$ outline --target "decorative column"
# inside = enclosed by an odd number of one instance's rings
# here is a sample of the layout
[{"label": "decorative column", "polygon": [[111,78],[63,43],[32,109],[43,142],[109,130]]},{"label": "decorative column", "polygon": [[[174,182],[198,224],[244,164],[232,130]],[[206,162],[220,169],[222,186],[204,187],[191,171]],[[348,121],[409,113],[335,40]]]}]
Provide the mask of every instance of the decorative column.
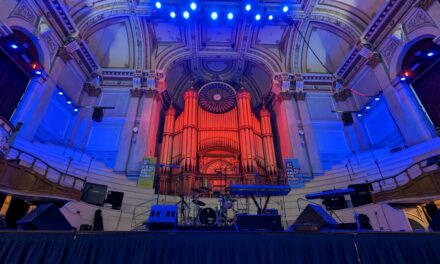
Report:
[{"label": "decorative column", "polygon": [[31,116],[33,110],[36,106],[42,94],[41,91],[43,89],[46,82],[46,79],[41,76],[34,76],[30,81],[20,102],[19,103],[13,116],[11,122],[16,126],[18,122],[25,123],[27,118],[27,117]]},{"label": "decorative column", "polygon": [[139,107],[141,96],[142,98],[142,90],[137,88],[130,90],[130,98],[126,116],[123,129],[121,133],[121,137],[120,141],[116,160],[115,165],[115,171],[125,171],[127,165],[129,152],[133,143],[132,141],[134,137],[138,132],[139,129],[136,125],[136,118]]},{"label": "decorative column", "polygon": [[271,183],[274,184],[276,183],[276,178],[275,178],[277,170],[276,169],[276,160],[273,139],[273,135],[271,126],[270,113],[263,105],[263,107],[260,112],[261,119],[260,124],[261,122],[261,129],[263,144],[264,154],[265,158],[266,172],[269,177]]},{"label": "decorative column", "polygon": [[195,176],[197,160],[197,119],[198,99],[198,95],[196,90],[192,87],[184,93],[183,129],[182,160],[182,165],[183,178],[181,182],[182,186],[181,187],[183,193],[190,194],[192,186],[195,180]]},{"label": "decorative column", "polygon": [[238,117],[240,144],[241,154],[241,158],[243,170],[245,177],[245,184],[254,184],[255,182],[254,172],[256,171],[257,167],[255,161],[255,149],[253,129],[252,119],[251,98],[251,94],[247,91],[242,88],[237,94],[237,104],[239,119]]},{"label": "decorative column", "polygon": [[[165,117],[164,128],[163,133],[163,137],[160,156],[160,163],[166,165],[171,165],[172,153],[173,138],[175,119],[175,117],[176,111],[172,104],[166,112]],[[161,174],[165,174],[169,173],[170,169],[169,167],[164,167],[160,169],[161,173]]]}]

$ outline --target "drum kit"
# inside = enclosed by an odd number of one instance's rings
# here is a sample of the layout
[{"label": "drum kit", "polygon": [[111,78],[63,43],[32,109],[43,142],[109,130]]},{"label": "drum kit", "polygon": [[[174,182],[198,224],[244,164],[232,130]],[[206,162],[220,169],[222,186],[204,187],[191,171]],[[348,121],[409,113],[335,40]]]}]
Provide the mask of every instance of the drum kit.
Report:
[{"label": "drum kit", "polygon": [[214,192],[214,196],[218,199],[218,205],[213,208],[207,206],[206,203],[200,200],[201,197],[211,192],[210,188],[203,187],[199,188],[192,188],[193,194],[191,200],[192,207],[189,208],[190,214],[192,210],[192,216],[186,221],[180,221],[186,223],[186,224],[198,226],[232,226],[235,221],[235,216],[237,213],[237,200],[232,198],[226,194],[221,194],[218,192]]}]

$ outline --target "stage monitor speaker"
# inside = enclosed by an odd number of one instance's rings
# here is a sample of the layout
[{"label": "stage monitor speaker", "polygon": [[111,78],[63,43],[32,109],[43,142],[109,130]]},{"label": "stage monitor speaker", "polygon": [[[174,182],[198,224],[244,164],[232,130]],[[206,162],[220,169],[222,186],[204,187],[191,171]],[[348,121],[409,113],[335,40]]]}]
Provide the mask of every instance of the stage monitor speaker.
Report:
[{"label": "stage monitor speaker", "polygon": [[147,221],[146,226],[148,230],[171,230],[176,229],[177,223],[177,205],[153,205],[151,209],[149,217]]},{"label": "stage monitor speaker", "polygon": [[252,215],[242,214],[238,214],[237,217],[236,224],[239,231],[283,231],[283,227],[281,223],[281,215],[269,214]]},{"label": "stage monitor speaker", "polygon": [[106,202],[111,204],[112,205],[112,209],[115,209],[120,210],[121,208],[122,203],[124,195],[124,193],[123,192],[109,191],[108,191],[107,195]]},{"label": "stage monitor speaker", "polygon": [[92,230],[92,226],[87,224],[81,224],[80,227],[80,231],[90,231]]},{"label": "stage monitor speaker", "polygon": [[334,229],[337,227],[338,223],[321,207],[317,205],[311,204],[309,204],[298,217],[294,225],[316,225],[321,229]]},{"label": "stage monitor speaker", "polygon": [[323,202],[327,210],[336,210],[343,209],[347,208],[346,202],[344,196],[333,196],[335,197],[331,197],[325,198],[324,197]]},{"label": "stage monitor speaker", "polygon": [[86,183],[83,189],[81,196],[81,200],[87,203],[93,204],[95,205],[102,206],[104,203],[107,191],[107,186],[105,185],[96,184],[92,183]]},{"label": "stage monitor speaker", "polygon": [[95,107],[94,106],[92,116],[92,120],[96,122],[102,122],[104,114],[104,110],[103,108]]},{"label": "stage monitor speaker", "polygon": [[353,120],[352,113],[350,112],[342,112],[342,115],[341,116],[344,126],[348,126],[353,124],[354,121]]},{"label": "stage monitor speaker", "polygon": [[47,203],[39,205],[33,210],[22,218],[17,221],[17,225],[26,230],[72,230],[72,226],[70,224],[59,210],[55,203]]},{"label": "stage monitor speaker", "polygon": [[371,184],[365,184],[367,183],[363,184],[353,184],[348,186],[348,188],[351,188],[355,190],[355,192],[351,194],[350,195],[352,202],[353,207],[361,206],[367,204],[373,203],[372,199],[371,194],[372,189]]}]

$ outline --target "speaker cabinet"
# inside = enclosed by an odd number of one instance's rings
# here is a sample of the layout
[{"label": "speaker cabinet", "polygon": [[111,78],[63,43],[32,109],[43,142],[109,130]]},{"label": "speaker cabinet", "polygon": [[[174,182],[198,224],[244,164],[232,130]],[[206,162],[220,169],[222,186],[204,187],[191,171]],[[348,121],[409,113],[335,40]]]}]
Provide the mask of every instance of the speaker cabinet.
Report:
[{"label": "speaker cabinet", "polygon": [[333,197],[329,197],[324,199],[323,202],[327,210],[336,210],[343,209],[347,208],[346,203],[344,196],[337,196]]},{"label": "speaker cabinet", "polygon": [[352,113],[350,112],[343,112],[341,117],[343,122],[344,126],[348,126],[353,124],[354,121],[353,120]]},{"label": "speaker cabinet", "polygon": [[351,194],[350,195],[352,201],[353,207],[361,206],[367,204],[372,203],[372,199],[371,194],[372,189],[371,184],[353,184],[348,186],[348,188],[351,188],[355,190],[355,192]]},{"label": "speaker cabinet", "polygon": [[120,210],[121,208],[122,203],[124,195],[124,193],[123,192],[109,191],[108,191],[107,195],[106,202],[111,204],[112,205],[112,209]]},{"label": "speaker cabinet", "polygon": [[95,107],[94,109],[93,107],[92,119],[93,121],[98,122],[102,122],[104,114],[104,109],[102,108]]},{"label": "speaker cabinet", "polygon": [[281,216],[273,214],[256,215],[238,214],[236,224],[239,231],[244,231],[242,230],[249,231],[283,231],[283,227],[281,223]]},{"label": "speaker cabinet", "polygon": [[176,229],[177,223],[177,205],[153,205],[151,209],[149,217],[147,221],[147,230],[171,230]]},{"label": "speaker cabinet", "polygon": [[309,204],[298,217],[294,225],[309,225],[318,226],[320,230],[321,229],[323,228],[330,229],[334,229],[337,227],[338,223],[321,207],[317,205]]},{"label": "speaker cabinet", "polygon": [[48,203],[39,205],[33,210],[22,218],[17,221],[18,226],[25,230],[72,230],[72,226],[70,224],[59,210],[55,203]]},{"label": "speaker cabinet", "polygon": [[81,196],[81,200],[87,203],[93,204],[95,205],[102,206],[104,203],[107,191],[107,186],[105,185],[96,184],[92,183],[86,183],[82,192]]}]

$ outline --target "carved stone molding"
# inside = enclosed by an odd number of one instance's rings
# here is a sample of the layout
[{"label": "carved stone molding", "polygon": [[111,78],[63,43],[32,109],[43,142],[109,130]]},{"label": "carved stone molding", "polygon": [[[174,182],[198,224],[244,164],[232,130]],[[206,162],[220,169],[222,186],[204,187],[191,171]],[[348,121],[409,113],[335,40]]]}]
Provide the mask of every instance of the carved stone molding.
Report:
[{"label": "carved stone molding", "polygon": [[423,9],[426,10],[430,8],[434,2],[434,0],[418,0],[415,5],[415,6]]},{"label": "carved stone molding", "polygon": [[145,97],[149,98],[153,98],[157,97],[158,93],[156,90],[155,90],[148,89],[144,90]]},{"label": "carved stone molding", "polygon": [[64,61],[62,62],[66,62],[72,59],[72,57],[70,53],[68,52],[64,46],[62,46],[58,48],[58,50],[57,54],[61,59],[62,60]]},{"label": "carved stone molding", "polygon": [[141,89],[135,88],[134,89],[130,89],[130,93],[131,97],[137,97],[137,98],[141,97],[141,96],[143,92]]},{"label": "carved stone molding", "polygon": [[83,91],[85,91],[88,95],[89,96],[94,97],[98,97],[100,96],[102,91],[101,88],[97,88],[93,85],[89,83],[85,83],[83,87]]},{"label": "carved stone molding", "polygon": [[440,35],[438,36],[437,37],[433,39],[433,42],[438,45],[440,45]]},{"label": "carved stone molding", "polygon": [[291,100],[293,97],[293,93],[289,92],[283,92],[279,93],[279,98],[282,100]]},{"label": "carved stone molding", "polygon": [[296,92],[295,92],[293,96],[294,96],[294,98],[298,101],[304,101],[306,98],[306,92],[298,91]]},{"label": "carved stone molding", "polygon": [[344,89],[339,92],[335,93],[333,96],[336,102],[337,100],[337,102],[346,101],[352,94],[352,93],[350,89]]},{"label": "carved stone molding", "polygon": [[374,52],[372,56],[367,60],[367,65],[371,67],[371,68],[375,68],[376,66],[382,62],[382,57],[380,53],[376,52]]}]

